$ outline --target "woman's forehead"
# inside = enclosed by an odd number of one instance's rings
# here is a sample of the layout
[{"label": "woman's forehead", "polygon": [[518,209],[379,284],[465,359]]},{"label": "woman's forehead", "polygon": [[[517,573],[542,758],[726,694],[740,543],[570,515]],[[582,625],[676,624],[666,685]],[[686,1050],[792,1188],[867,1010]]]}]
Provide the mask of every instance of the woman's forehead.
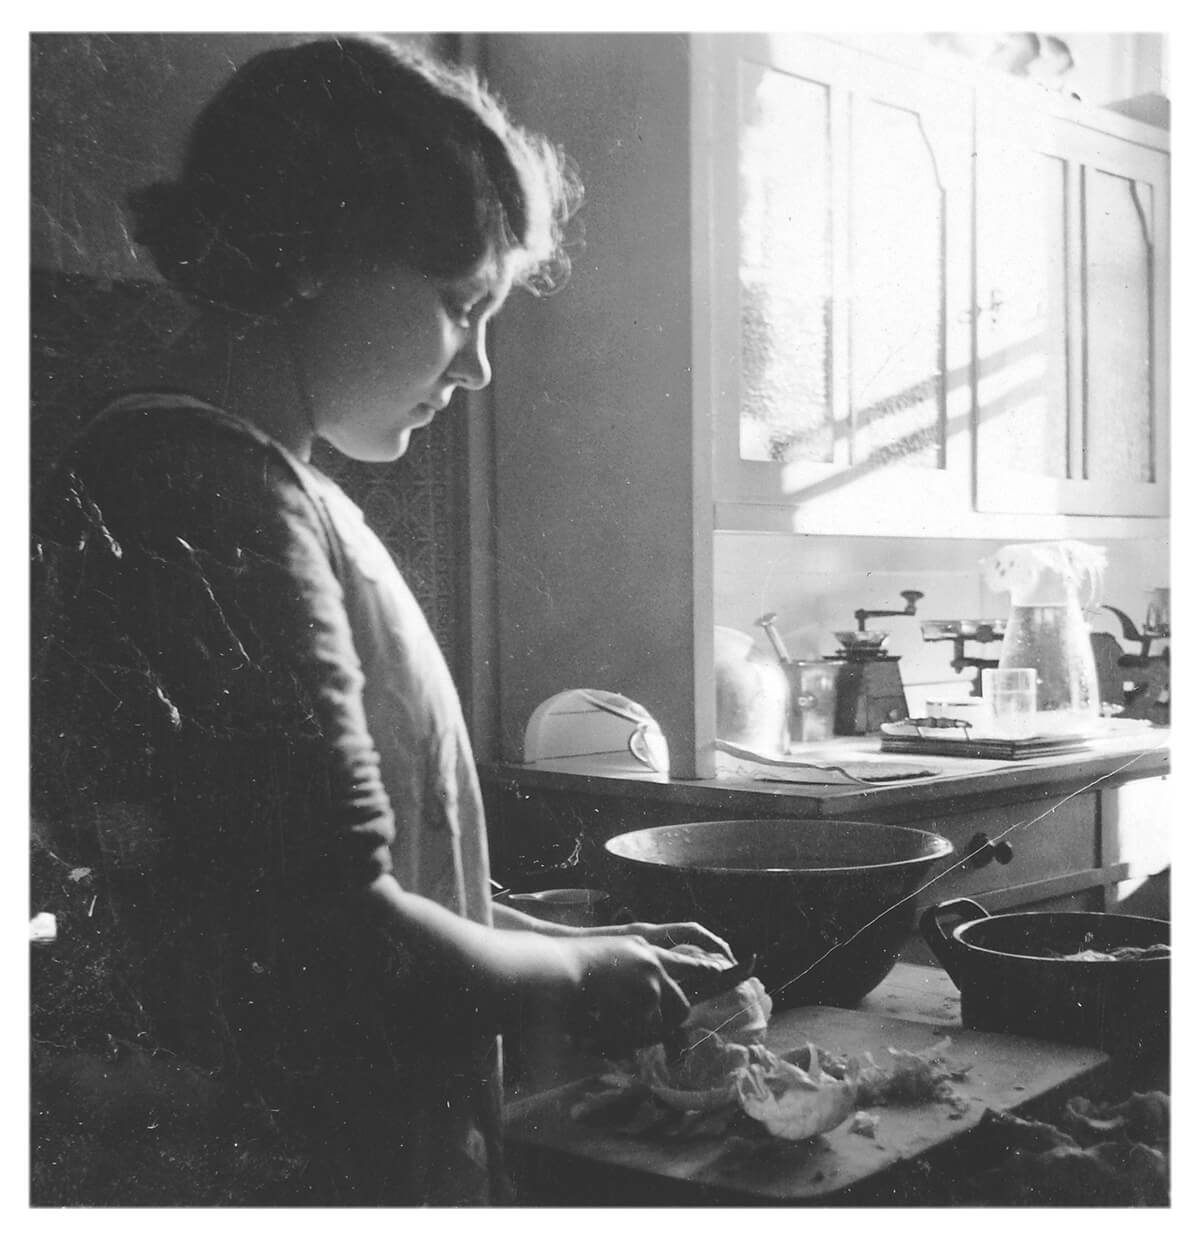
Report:
[{"label": "woman's forehead", "polygon": [[512,257],[498,258],[490,256],[465,275],[438,282],[471,300],[489,297],[497,301],[503,301],[512,285],[515,265]]}]

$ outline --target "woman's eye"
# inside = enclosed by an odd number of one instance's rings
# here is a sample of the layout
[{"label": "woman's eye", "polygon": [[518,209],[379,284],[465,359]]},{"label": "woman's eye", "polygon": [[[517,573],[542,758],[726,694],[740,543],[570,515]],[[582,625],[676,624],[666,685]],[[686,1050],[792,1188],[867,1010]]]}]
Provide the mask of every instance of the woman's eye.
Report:
[{"label": "woman's eye", "polygon": [[481,299],[477,298],[466,300],[460,298],[444,297],[444,306],[448,317],[458,325],[465,328],[471,325],[472,316]]}]

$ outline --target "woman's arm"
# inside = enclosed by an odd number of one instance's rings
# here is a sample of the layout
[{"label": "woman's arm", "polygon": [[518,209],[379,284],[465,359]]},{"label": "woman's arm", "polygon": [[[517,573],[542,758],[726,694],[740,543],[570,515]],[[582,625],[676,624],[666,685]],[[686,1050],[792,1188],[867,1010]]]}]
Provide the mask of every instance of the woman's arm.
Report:
[{"label": "woman's arm", "polygon": [[586,1029],[596,1044],[616,1049],[651,1043],[682,1022],[691,1008],[683,991],[702,986],[725,967],[717,959],[677,953],[655,945],[623,926],[618,934],[600,930],[560,935],[533,932],[541,924],[529,917],[530,928],[497,929],[470,922],[424,898],[404,890],[386,874],[346,902],[351,923],[395,941],[418,963],[406,983],[438,995],[438,1007],[452,1025],[463,1021],[507,1030],[548,1017],[560,1028]]},{"label": "woman's arm", "polygon": [[570,938],[599,935],[608,936],[637,936],[645,939],[651,944],[669,949],[684,944],[698,947],[706,951],[726,956],[731,962],[734,958],[728,943],[699,923],[692,922],[662,923],[635,922],[593,927],[574,927],[537,919],[500,901],[494,901],[492,905],[494,923],[499,929],[526,930],[551,937]]}]

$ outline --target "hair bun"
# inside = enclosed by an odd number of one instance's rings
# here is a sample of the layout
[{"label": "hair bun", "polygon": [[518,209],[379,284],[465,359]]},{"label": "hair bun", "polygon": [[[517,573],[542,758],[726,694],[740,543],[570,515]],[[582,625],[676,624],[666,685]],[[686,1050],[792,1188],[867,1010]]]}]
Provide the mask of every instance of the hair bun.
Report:
[{"label": "hair bun", "polygon": [[193,300],[252,313],[273,312],[291,295],[280,274],[261,271],[239,246],[230,242],[205,208],[201,195],[187,182],[162,180],[129,194],[127,201],[133,220],[132,239],[147,250],[165,282]]},{"label": "hair bun", "polygon": [[146,248],[163,277],[170,283],[183,289],[193,289],[200,258],[206,246],[206,230],[203,219],[192,198],[181,184],[175,181],[160,181],[129,194],[128,202],[133,219],[132,236],[135,242]]}]

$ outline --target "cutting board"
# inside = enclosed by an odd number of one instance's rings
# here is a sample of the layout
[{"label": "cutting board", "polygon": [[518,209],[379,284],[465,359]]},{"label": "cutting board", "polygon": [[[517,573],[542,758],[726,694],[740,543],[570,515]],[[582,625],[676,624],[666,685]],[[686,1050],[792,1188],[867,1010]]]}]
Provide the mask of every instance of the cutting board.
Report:
[{"label": "cutting board", "polygon": [[873,1137],[850,1131],[850,1120],[831,1132],[806,1142],[790,1142],[763,1136],[730,1135],[692,1139],[627,1136],[569,1118],[569,1107],[587,1089],[588,1081],[576,1081],[511,1104],[506,1111],[506,1135],[520,1174],[536,1194],[541,1180],[553,1179],[559,1198],[582,1194],[574,1204],[642,1205],[759,1204],[763,1205],[828,1204],[838,1197],[860,1199],[872,1184],[884,1182],[915,1162],[945,1151],[976,1125],[986,1109],[1014,1111],[1049,1095],[1088,1085],[1103,1075],[1109,1058],[1098,1050],[890,1018],[864,1011],[809,1006],[773,1015],[766,1044],[778,1053],[809,1042],[847,1054],[870,1052],[882,1067],[892,1062],[887,1047],[920,1052],[947,1035],[952,1039],[946,1059],[970,1069],[964,1081],[955,1083],[958,1102],[872,1108],[879,1121]]}]

